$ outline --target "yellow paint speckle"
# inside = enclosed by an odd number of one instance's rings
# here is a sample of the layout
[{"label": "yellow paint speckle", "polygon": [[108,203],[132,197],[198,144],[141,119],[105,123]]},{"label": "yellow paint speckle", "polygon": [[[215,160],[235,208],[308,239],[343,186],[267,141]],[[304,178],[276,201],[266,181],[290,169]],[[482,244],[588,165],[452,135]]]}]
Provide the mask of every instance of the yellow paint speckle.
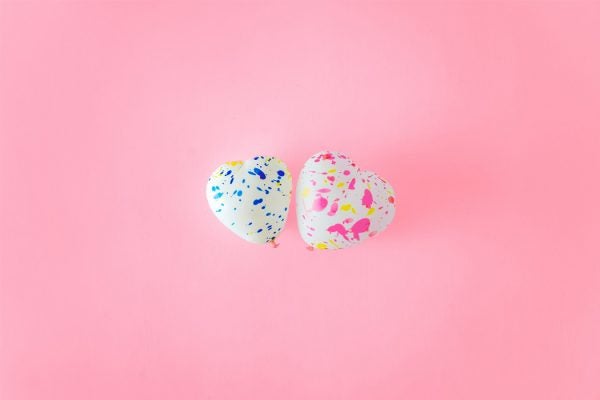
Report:
[{"label": "yellow paint speckle", "polygon": [[331,170],[327,170],[329,171],[327,172],[331,174],[336,172],[338,170],[334,169],[329,169]]},{"label": "yellow paint speckle", "polygon": [[341,188],[344,187],[345,183],[343,182],[339,182],[337,185],[337,187]]},{"label": "yellow paint speckle", "polygon": [[367,215],[372,215],[375,211],[376,209],[373,207],[371,207],[368,211]]},{"label": "yellow paint speckle", "polygon": [[317,243],[315,247],[318,249],[319,249],[323,250],[328,249],[327,244],[322,242],[318,243]]},{"label": "yellow paint speckle", "polygon": [[302,197],[305,198],[309,196],[311,192],[310,188],[307,187],[303,189],[301,193]]},{"label": "yellow paint speckle", "polygon": [[352,205],[349,203],[343,205],[341,205],[340,208],[342,211],[348,211],[352,209]]}]

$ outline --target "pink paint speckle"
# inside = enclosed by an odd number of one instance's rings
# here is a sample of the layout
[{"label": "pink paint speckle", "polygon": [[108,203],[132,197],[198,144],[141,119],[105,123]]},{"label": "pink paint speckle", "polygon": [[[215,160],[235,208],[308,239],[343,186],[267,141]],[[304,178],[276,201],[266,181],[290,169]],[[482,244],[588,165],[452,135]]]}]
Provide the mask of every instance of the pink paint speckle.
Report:
[{"label": "pink paint speckle", "polygon": [[328,232],[333,233],[339,233],[344,239],[349,240],[348,236],[347,235],[349,231],[341,224],[337,224],[330,226],[327,230]]},{"label": "pink paint speckle", "polygon": [[356,182],[355,178],[352,178],[352,179],[349,184],[348,188],[351,190],[354,190],[355,188],[355,182]]},{"label": "pink paint speckle", "polygon": [[348,170],[346,170],[342,173],[347,176],[348,175],[350,174],[350,171]]},{"label": "pink paint speckle", "polygon": [[364,194],[362,198],[362,206],[363,204],[366,208],[370,208],[373,202],[373,197],[371,192],[369,189],[365,189]]},{"label": "pink paint speckle", "polygon": [[336,202],[332,203],[332,204],[328,213],[329,216],[332,216],[336,214],[338,210],[338,203]]},{"label": "pink paint speckle", "polygon": [[321,211],[327,207],[328,202],[326,198],[319,196],[314,199],[312,207],[314,211]]},{"label": "pink paint speckle", "polygon": [[334,158],[333,154],[329,153],[331,152],[326,152],[320,154],[316,157],[315,162],[319,162],[321,159],[326,160],[333,160]]},{"label": "pink paint speckle", "polygon": [[370,220],[367,218],[363,218],[359,220],[351,227],[350,231],[353,233],[353,237],[355,240],[359,240],[359,234],[362,233],[367,232],[370,226]]},{"label": "pink paint speckle", "polygon": [[335,177],[333,176],[328,176],[327,179],[331,182],[335,181]]}]

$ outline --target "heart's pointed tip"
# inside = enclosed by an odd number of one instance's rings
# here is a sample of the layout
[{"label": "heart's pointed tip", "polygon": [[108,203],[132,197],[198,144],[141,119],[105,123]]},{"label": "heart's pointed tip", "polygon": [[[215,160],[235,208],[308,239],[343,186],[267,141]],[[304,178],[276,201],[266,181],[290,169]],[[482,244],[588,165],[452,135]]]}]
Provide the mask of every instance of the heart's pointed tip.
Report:
[{"label": "heart's pointed tip", "polygon": [[306,250],[310,251],[314,251],[314,247],[312,246],[308,246],[307,245]]},{"label": "heart's pointed tip", "polygon": [[274,249],[278,248],[280,244],[275,241],[275,239],[272,240],[268,242],[270,246]]}]

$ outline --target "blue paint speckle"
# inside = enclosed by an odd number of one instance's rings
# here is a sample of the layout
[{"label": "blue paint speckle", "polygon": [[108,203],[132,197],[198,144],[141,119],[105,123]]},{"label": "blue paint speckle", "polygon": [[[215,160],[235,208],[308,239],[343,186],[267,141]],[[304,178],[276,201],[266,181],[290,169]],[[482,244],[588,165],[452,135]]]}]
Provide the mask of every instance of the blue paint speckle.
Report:
[{"label": "blue paint speckle", "polygon": [[238,190],[237,192],[237,196],[240,196],[241,197],[243,193],[243,191],[242,190]]},{"label": "blue paint speckle", "polygon": [[254,206],[255,205],[259,204],[263,202],[263,199],[261,198],[257,199],[256,198],[253,202]]},{"label": "blue paint speckle", "polygon": [[261,229],[259,229],[258,228],[257,233],[259,233],[263,231],[262,227]]},{"label": "blue paint speckle", "polygon": [[263,171],[258,168],[254,168],[253,171],[255,174],[259,176],[261,180],[263,180],[267,177],[266,176]]},{"label": "blue paint speckle", "polygon": [[233,170],[228,170],[226,174],[224,175],[226,176],[230,175],[232,171]]},{"label": "blue paint speckle", "polygon": [[220,199],[218,198],[222,197],[223,193],[222,192],[218,192],[220,193],[215,194],[214,199]]},{"label": "blue paint speckle", "polygon": [[285,175],[285,172],[281,170],[279,170],[278,169],[277,174],[282,177],[283,176]]}]

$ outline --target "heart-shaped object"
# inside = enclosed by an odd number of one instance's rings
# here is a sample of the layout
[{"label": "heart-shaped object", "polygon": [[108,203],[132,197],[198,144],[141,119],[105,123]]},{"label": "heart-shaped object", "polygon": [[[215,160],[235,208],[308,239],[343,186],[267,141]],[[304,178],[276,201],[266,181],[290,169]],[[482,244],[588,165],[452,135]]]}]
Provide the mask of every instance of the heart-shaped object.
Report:
[{"label": "heart-shaped object", "polygon": [[357,244],[383,231],[392,222],[395,212],[395,195],[391,185],[374,173],[360,170],[352,160],[343,154],[325,151],[315,154],[305,163],[298,180],[296,196],[298,225],[301,236],[306,243],[317,249],[343,249]]},{"label": "heart-shaped object", "polygon": [[274,241],[283,228],[287,219],[291,196],[292,182],[291,175],[286,165],[279,158],[263,156],[257,156],[245,161],[234,161],[223,164],[216,169],[208,180],[206,191],[207,200],[214,214],[223,224],[240,237],[250,242],[262,244]]}]

